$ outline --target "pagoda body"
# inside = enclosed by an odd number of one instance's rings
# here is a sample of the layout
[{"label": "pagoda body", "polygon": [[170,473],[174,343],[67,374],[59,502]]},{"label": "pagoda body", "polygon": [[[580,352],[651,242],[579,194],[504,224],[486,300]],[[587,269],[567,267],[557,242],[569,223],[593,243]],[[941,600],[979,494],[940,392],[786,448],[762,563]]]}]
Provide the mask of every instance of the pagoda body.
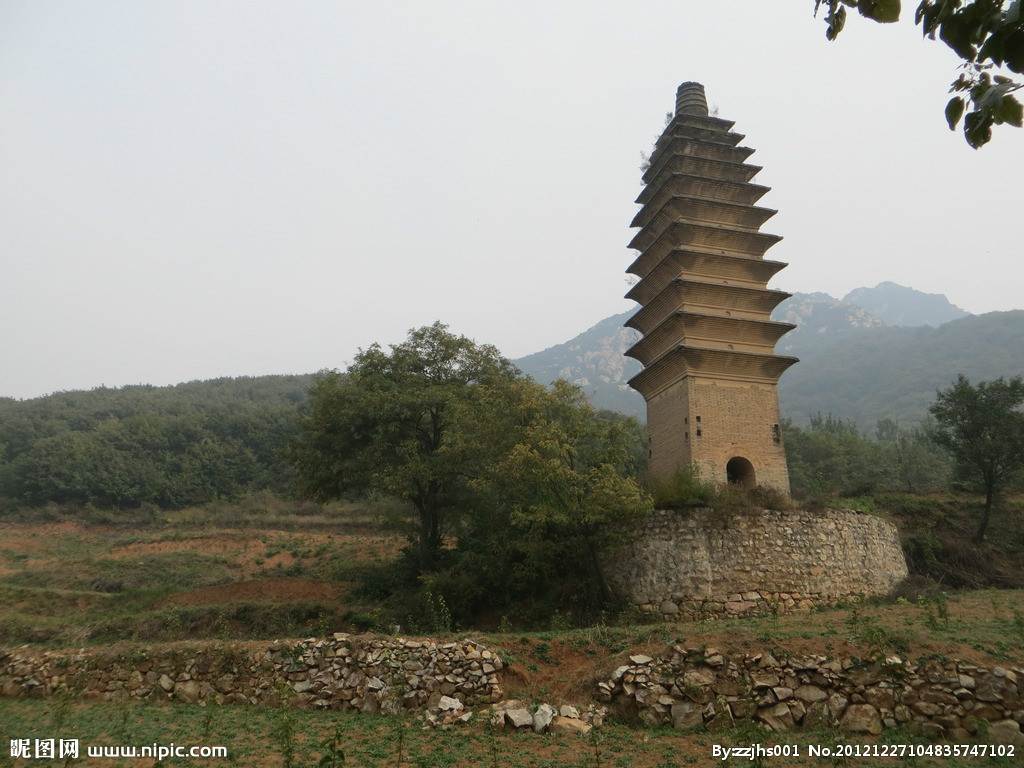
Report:
[{"label": "pagoda body", "polygon": [[640,278],[626,296],[642,306],[626,324],[643,335],[626,353],[643,363],[644,369],[628,383],[646,399],[651,475],[665,478],[680,467],[695,464],[706,481],[772,486],[789,494],[789,481],[779,422],[777,379],[798,359],[774,354],[775,342],[795,326],[771,321],[770,313],[789,294],[767,288],[768,280],[786,265],[763,256],[781,237],[761,232],[760,228],[776,211],[754,205],[769,189],[751,181],[761,168],[745,162],[754,150],[739,145],[744,136],[732,132],[733,122],[709,116],[703,85],[684,82],[677,91],[676,113],[659,139],[643,177],[646,187],[637,200],[642,206],[631,226],[641,228],[628,246],[641,252],[627,271]]}]

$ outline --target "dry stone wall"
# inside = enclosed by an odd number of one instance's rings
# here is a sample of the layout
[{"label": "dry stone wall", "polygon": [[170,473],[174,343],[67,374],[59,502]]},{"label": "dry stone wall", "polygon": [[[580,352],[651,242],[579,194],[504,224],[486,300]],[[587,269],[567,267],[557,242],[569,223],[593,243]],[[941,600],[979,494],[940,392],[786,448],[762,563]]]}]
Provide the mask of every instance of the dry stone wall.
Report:
[{"label": "dry stone wall", "polygon": [[340,633],[331,638],[284,641],[261,647],[228,643],[195,647],[182,646],[143,650],[44,651],[30,648],[0,649],[0,694],[6,697],[28,696],[45,698],[61,692],[97,700],[176,700],[189,703],[291,704],[303,707],[368,712],[434,709],[462,710],[463,706],[501,701],[502,692],[497,675],[504,665],[497,653],[471,640],[443,643],[427,640],[358,637]]},{"label": "dry stone wall", "polygon": [[801,727],[837,727],[845,732],[878,735],[885,729],[899,728],[922,736],[968,742],[980,736],[993,743],[1012,744],[1024,751],[1024,669],[1017,667],[984,668],[961,661],[909,663],[893,655],[868,663],[850,658],[842,661],[814,655],[776,659],[769,653],[727,655],[715,649],[674,645],[658,658],[636,654],[597,685],[601,697],[650,725],[668,724],[680,728],[705,727],[712,730],[751,722],[779,732]]},{"label": "dry stone wall", "polygon": [[628,544],[619,549],[606,563],[608,581],[619,596],[647,611],[659,611],[664,615],[703,613],[747,614],[810,608],[818,604],[830,604],[851,596],[886,594],[908,574],[896,527],[879,518],[849,510],[759,510],[727,515],[707,509],[690,512],[657,511],[634,531]]},{"label": "dry stone wall", "polygon": [[[151,700],[252,705],[280,705],[377,713],[421,713],[425,728],[469,720],[473,708],[490,710],[492,728],[585,733],[605,718],[606,706],[592,703],[584,710],[565,703],[558,707],[545,702],[534,708],[521,700],[504,700],[499,675],[504,666],[498,651],[469,640],[445,643],[428,640],[354,637],[338,633],[334,638],[279,642],[270,645],[223,643],[126,650],[55,651],[30,648],[0,649],[0,696],[45,698],[64,693],[102,701]],[[885,728],[897,728],[932,738],[1013,745],[1024,751],[1024,669],[1014,666],[987,668],[961,661],[929,661],[913,664],[891,655],[868,662],[808,655],[775,658],[769,653],[726,653],[710,648],[674,644],[656,657],[636,653],[592,688],[590,695],[621,713],[651,725],[714,729],[747,723],[778,731],[800,728],[837,727],[845,732],[877,735]]]}]

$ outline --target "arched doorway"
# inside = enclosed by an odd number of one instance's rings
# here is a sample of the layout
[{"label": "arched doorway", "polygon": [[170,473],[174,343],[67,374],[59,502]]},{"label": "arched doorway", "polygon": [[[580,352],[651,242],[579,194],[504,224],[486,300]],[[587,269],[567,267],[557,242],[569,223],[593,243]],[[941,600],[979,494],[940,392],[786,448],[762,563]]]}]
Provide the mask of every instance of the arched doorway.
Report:
[{"label": "arched doorway", "polygon": [[745,488],[754,488],[756,484],[755,470],[750,461],[742,457],[734,457],[728,461],[726,467],[727,479],[730,484],[735,484]]}]

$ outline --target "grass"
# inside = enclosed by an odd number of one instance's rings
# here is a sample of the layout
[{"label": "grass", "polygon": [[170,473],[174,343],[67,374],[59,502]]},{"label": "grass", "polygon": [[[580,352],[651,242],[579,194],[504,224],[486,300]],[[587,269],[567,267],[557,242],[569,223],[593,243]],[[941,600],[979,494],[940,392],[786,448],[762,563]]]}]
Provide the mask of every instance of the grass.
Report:
[{"label": "grass", "polygon": [[[0,523],[0,645],[34,644],[57,647],[124,643],[142,648],[154,643],[186,639],[264,639],[317,636],[364,627],[391,631],[376,603],[360,604],[344,588],[363,574],[387,569],[403,539],[383,526],[395,511],[342,503],[328,506],[296,505],[261,496],[236,505],[220,504],[156,516],[143,526],[120,513],[87,514],[79,521],[48,510],[46,519]],[[712,745],[848,743],[850,738],[828,733],[791,733],[781,741],[752,726],[714,733],[682,733],[668,729],[643,729],[610,721],[587,738],[492,732],[482,718],[449,731],[422,731],[418,722],[391,717],[224,706],[192,707],[167,703],[125,704],[60,699],[49,701],[0,699],[0,767],[24,764],[8,757],[7,738],[53,738],[64,732],[84,743],[222,745],[230,750],[225,765],[280,766],[512,766],[660,768],[758,762],[711,759]],[[715,648],[726,653],[820,653],[836,658],[871,659],[894,653],[909,660],[970,658],[986,666],[1024,659],[1024,591],[992,590],[946,594],[934,588],[924,596],[892,601],[874,600],[806,613],[746,618],[711,618],[670,624],[632,611],[609,617],[596,626],[571,630],[568,615],[552,614],[548,631],[523,633],[504,617],[502,633],[471,633],[499,651],[511,669],[507,695],[538,703],[578,703],[592,695],[593,680],[621,664],[628,653],[661,654],[668,644]],[[344,599],[242,600],[174,605],[168,597],[245,580],[280,579],[287,575],[338,585]],[[958,763],[915,758],[914,766],[952,766]],[[154,766],[153,762],[107,760],[102,765]],[[211,765],[211,760],[175,759],[173,765]],[[885,741],[917,741],[906,734],[886,732]],[[857,765],[893,765],[893,761],[856,760]],[[819,764],[790,758],[785,765]],[[974,757],[971,766],[996,765]]]},{"label": "grass", "polygon": [[206,588],[256,580],[299,578],[336,585],[344,591],[369,565],[381,565],[393,557],[403,539],[383,529],[382,517],[393,512],[388,506],[338,502],[327,505],[298,504],[263,495],[231,504],[221,503],[134,519],[126,513],[52,508],[20,512],[0,525],[0,645],[39,644],[58,647],[112,642],[123,639],[151,641],[230,636],[248,639],[301,636],[343,628],[360,605],[316,598],[276,601],[272,590],[262,599],[233,597],[224,605],[203,597],[198,605],[169,605],[168,598]]},{"label": "grass", "polygon": [[[0,752],[0,766],[29,765],[29,761],[12,759],[6,748],[10,739],[79,739],[80,759],[69,764],[117,767],[158,765],[154,759],[85,758],[88,746],[145,746],[226,747],[228,757],[215,760],[185,757],[170,759],[163,765],[188,766],[232,765],[262,767],[332,765],[323,759],[334,757],[333,765],[408,768],[613,768],[664,768],[688,765],[759,765],[749,760],[713,757],[714,748],[782,744],[796,749],[800,756],[776,760],[769,757],[760,765],[813,766],[845,763],[807,758],[808,746],[865,743],[862,738],[830,731],[802,731],[778,736],[751,725],[714,732],[681,732],[669,728],[639,729],[620,722],[607,722],[587,736],[494,732],[480,714],[474,722],[447,730],[422,730],[418,721],[393,717],[239,706],[135,705],[101,702],[84,703],[58,699],[53,701],[19,700],[0,702],[0,733],[5,749]],[[963,759],[922,757],[908,760],[857,758],[855,764],[869,768],[898,765],[950,768],[963,765]],[[884,735],[880,743],[928,743],[908,734],[894,733]],[[1006,760],[970,759],[971,766],[1006,766]],[[57,759],[37,764],[61,765]]]}]

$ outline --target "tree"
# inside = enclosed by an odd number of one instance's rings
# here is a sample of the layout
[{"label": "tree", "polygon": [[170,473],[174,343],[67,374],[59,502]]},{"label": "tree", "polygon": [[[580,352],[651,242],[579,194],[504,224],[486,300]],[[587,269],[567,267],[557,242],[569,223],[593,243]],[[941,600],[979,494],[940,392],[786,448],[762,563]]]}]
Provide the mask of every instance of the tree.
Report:
[{"label": "tree", "polygon": [[889,447],[891,453],[892,473],[908,493],[924,490],[945,487],[948,482],[950,464],[948,455],[934,443],[933,437],[935,426],[934,419],[925,419],[917,426],[906,428],[893,418],[882,418],[876,424],[876,438],[878,442]]},{"label": "tree", "polygon": [[892,459],[887,447],[862,437],[854,421],[818,413],[810,419],[809,430],[800,429],[787,420],[782,422],[791,486],[794,496],[801,498],[811,498],[835,495],[858,495],[872,492],[880,487],[889,487],[893,484]]},{"label": "tree", "polygon": [[933,440],[951,452],[958,475],[978,482],[985,489],[985,507],[975,538],[976,544],[983,541],[996,495],[1003,485],[1024,468],[1024,380],[1020,375],[1007,381],[1002,378],[972,386],[966,376],[960,375],[956,383],[948,389],[939,391],[930,411],[938,421]]},{"label": "tree", "polygon": [[359,352],[346,372],[321,371],[311,390],[307,413],[301,420],[299,435],[293,440],[286,455],[296,472],[301,490],[323,501],[359,491],[371,491],[409,501],[417,514],[419,569],[428,572],[435,564],[454,511],[467,507],[472,491],[468,481],[482,474],[486,465],[502,457],[502,443],[511,438],[495,427],[495,421],[515,417],[515,401],[522,389],[522,375],[490,345],[478,345],[466,337],[453,335],[440,322],[411,331],[407,340],[386,352],[377,344]]},{"label": "tree", "polygon": [[[962,73],[951,85],[951,92],[958,93],[947,104],[945,113],[950,129],[955,130],[962,117],[965,140],[972,148],[979,148],[990,140],[993,125],[1006,123],[1020,128],[1024,122],[1024,108],[1014,95],[1024,84],[991,70],[1004,67],[1014,73],[1024,74],[1024,14],[1020,0],[922,0],[915,11],[915,23],[921,27],[924,35],[934,40],[937,36],[962,59]],[[815,0],[815,15],[823,4],[828,9],[825,15],[827,39],[834,40],[843,29],[847,15],[846,7],[856,8],[861,15],[881,23],[890,23],[899,20],[901,13],[901,0]]]},{"label": "tree", "polygon": [[534,565],[562,581],[569,570],[597,589],[596,602],[607,603],[613,599],[601,564],[601,554],[627,532],[623,525],[653,511],[653,500],[635,481],[642,468],[638,465],[636,420],[614,414],[595,412],[580,389],[560,379],[546,392],[542,391],[536,418],[521,433],[520,441],[479,481],[509,506],[509,519],[520,549]]}]

